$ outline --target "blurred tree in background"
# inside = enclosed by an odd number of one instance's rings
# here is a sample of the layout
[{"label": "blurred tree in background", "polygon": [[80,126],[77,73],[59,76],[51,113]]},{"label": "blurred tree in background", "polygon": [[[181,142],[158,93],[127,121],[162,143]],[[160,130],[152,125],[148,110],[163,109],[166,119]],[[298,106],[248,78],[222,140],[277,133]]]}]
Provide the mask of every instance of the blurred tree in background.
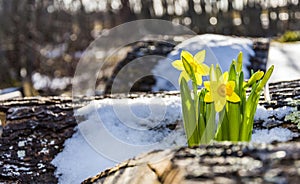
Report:
[{"label": "blurred tree in background", "polygon": [[25,82],[31,83],[33,74],[37,73],[54,78],[73,76],[77,62],[84,51],[94,38],[102,34],[105,30],[126,22],[139,19],[157,18],[168,20],[188,26],[197,33],[216,33],[228,35],[237,35],[257,37],[261,36],[265,37],[276,36],[288,30],[300,30],[300,6],[299,0],[283,0],[279,1],[267,0],[21,0],[0,0],[0,75],[0,88],[15,86],[20,86]]}]

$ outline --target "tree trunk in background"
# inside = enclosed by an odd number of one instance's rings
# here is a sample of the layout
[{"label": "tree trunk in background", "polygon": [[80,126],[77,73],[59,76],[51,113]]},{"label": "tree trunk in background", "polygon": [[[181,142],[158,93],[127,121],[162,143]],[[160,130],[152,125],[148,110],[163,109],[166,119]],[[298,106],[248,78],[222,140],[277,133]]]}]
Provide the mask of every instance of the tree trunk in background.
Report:
[{"label": "tree trunk in background", "polygon": [[152,16],[151,12],[154,13],[153,10],[153,4],[151,0],[142,0],[144,1],[140,1],[142,2],[141,17],[143,19],[150,19],[152,17],[151,14]]},{"label": "tree trunk in background", "polygon": [[[194,1],[192,0],[193,1],[188,1],[189,8],[188,17],[192,18],[190,19],[193,20],[197,20],[197,16],[198,16],[194,9]],[[193,21],[192,21],[190,26],[193,31],[195,27],[195,23],[197,22]]]},{"label": "tree trunk in background", "polygon": [[31,77],[34,69],[33,68],[34,64],[36,61],[36,57],[34,45],[35,45],[34,32],[36,32],[34,22],[35,15],[34,17],[35,12],[34,8],[35,4],[35,0],[28,0],[26,7],[25,14],[26,12],[26,20],[24,24],[24,39],[22,44],[24,53],[21,56],[23,57],[25,64],[22,64],[23,67],[21,69],[22,71],[26,71],[26,75],[25,73],[21,73],[21,76],[23,80],[23,85],[24,95],[27,96],[32,96],[36,94],[33,87]]}]

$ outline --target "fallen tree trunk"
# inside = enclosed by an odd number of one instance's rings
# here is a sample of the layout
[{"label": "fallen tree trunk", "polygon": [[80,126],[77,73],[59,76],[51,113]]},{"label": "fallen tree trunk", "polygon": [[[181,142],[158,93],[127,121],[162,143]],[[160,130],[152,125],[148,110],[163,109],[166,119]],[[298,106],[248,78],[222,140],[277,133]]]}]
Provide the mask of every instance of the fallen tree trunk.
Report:
[{"label": "fallen tree trunk", "polygon": [[102,183],[127,184],[137,184],[142,183],[153,184],[164,183],[162,184],[181,183],[197,183],[201,182],[210,183],[298,183],[300,176],[300,143],[283,143],[271,145],[261,144],[233,144],[226,142],[221,144],[217,143],[211,145],[192,148],[182,148],[170,150],[155,151],[127,161],[111,169],[105,171],[94,177],[85,180],[82,184],[98,184]]},{"label": "fallen tree trunk", "polygon": [[71,137],[74,131],[73,129],[77,124],[73,115],[73,106],[71,98],[53,98],[27,98],[8,101],[0,103],[0,110],[2,113],[2,126],[4,123],[3,131],[0,140],[0,182],[11,183],[57,183],[57,179],[54,175],[55,167],[50,163],[57,153],[62,151],[64,142],[67,138]]}]

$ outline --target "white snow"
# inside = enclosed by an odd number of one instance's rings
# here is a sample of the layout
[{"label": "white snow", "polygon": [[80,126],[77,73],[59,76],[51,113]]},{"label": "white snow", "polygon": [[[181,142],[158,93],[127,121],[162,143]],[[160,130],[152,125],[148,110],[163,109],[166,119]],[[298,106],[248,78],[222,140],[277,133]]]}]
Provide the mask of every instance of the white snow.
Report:
[{"label": "white snow", "polygon": [[18,142],[18,147],[22,147],[25,146],[26,141],[22,141]]},{"label": "white snow", "polygon": [[107,99],[96,101],[78,111],[76,115],[82,115],[87,116],[87,120],[79,124],[77,131],[72,138],[66,141],[64,151],[57,156],[52,162],[57,168],[56,173],[58,177],[60,173],[64,174],[59,178],[59,183],[78,183],[90,176],[96,175],[100,171],[113,166],[117,163],[125,160],[141,153],[156,149],[162,149],[179,146],[186,145],[186,142],[183,128],[179,124],[174,131],[170,131],[165,125],[178,122],[181,118],[181,104],[178,96],[164,98],[152,98],[122,99]]},{"label": "white snow", "polygon": [[19,158],[24,158],[26,154],[25,150],[19,150],[18,149],[17,154]]},{"label": "white snow", "polygon": [[275,67],[272,75],[269,81],[269,82],[273,82],[289,80],[300,79],[300,42],[292,43],[284,43],[272,42],[270,46],[267,68],[272,65],[275,65]]},{"label": "white snow", "polygon": [[[116,163],[108,159],[107,159],[97,152],[90,146],[82,135],[78,130],[72,137],[65,142],[65,147],[63,151],[55,157],[55,158],[52,162],[57,168],[56,173],[59,178],[59,183],[64,184],[79,183],[88,177],[96,175],[100,171],[115,165]],[[58,176],[61,172],[62,176]]]},{"label": "white snow", "polygon": [[275,117],[278,119],[283,119],[285,116],[293,111],[293,108],[291,107],[283,106],[285,107],[278,108],[274,110],[272,108],[268,109],[267,109],[263,106],[258,105],[256,112],[255,118],[253,119],[258,120],[260,120],[267,121],[269,117],[270,118],[274,116]]},{"label": "white snow", "polygon": [[292,132],[288,129],[275,127],[275,128],[269,130],[267,129],[258,130],[254,130],[254,133],[253,133],[251,142],[260,143],[270,143],[274,141],[283,142],[285,142],[292,139],[294,137],[298,136],[297,134]]},{"label": "white snow", "polygon": [[43,149],[37,153],[42,154],[40,153],[44,154],[48,154],[49,152],[49,150],[48,149],[44,147],[45,148],[41,148]]},{"label": "white snow", "polygon": [[[93,102],[77,111],[77,115],[85,116],[86,120],[82,122],[77,126],[75,134],[65,142],[65,147],[63,152],[59,153],[52,162],[57,168],[56,173],[60,183],[79,183],[88,177],[93,176],[102,171],[143,152],[147,152],[151,150],[171,148],[187,145],[183,127],[181,113],[181,104],[179,95],[171,97],[157,98],[149,98],[145,97],[132,99],[105,99]],[[286,141],[297,135],[287,129],[279,128],[274,128],[270,130],[256,130],[252,137],[252,142],[259,142]],[[263,113],[269,113],[279,117],[288,112],[288,108],[283,108],[273,111],[264,109],[259,106],[256,119],[266,119],[270,116]],[[172,132],[165,125],[174,123],[175,122],[180,122]]]},{"label": "white snow", "polygon": [[[252,46],[253,43],[250,39],[227,36],[212,34],[205,34],[196,36],[184,41],[175,47],[173,51],[167,56],[167,58],[160,61],[158,63],[152,71],[153,74],[156,78],[156,83],[154,87],[153,86],[153,91],[166,90],[168,91],[171,90],[179,89],[178,80],[180,73],[181,72],[172,67],[171,62],[175,60],[180,59],[181,50],[186,50],[194,55],[201,50],[206,49],[206,57],[204,62],[209,66],[212,64],[220,64],[223,72],[229,70],[230,65],[233,59],[236,59],[240,51],[244,52],[243,53],[243,60],[245,76],[246,79],[249,78],[249,74],[246,68],[250,63],[249,59],[251,55],[255,55]],[[206,77],[205,80],[209,79]]]},{"label": "white snow", "polygon": [[16,166],[17,165],[8,164],[4,164],[3,168],[5,171],[10,170],[15,173],[10,173],[13,174],[19,175],[20,173],[17,171],[29,171],[30,169],[31,168]]},{"label": "white snow", "polygon": [[38,169],[41,169],[45,167],[46,166],[42,163],[38,163],[37,165]]}]

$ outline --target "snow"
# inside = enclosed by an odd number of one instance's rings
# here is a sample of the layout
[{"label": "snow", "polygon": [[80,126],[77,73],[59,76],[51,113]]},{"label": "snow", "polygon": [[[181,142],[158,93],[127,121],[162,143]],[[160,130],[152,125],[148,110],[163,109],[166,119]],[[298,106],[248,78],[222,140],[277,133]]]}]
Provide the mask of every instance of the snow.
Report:
[{"label": "snow", "polygon": [[5,171],[9,171],[11,172],[7,173],[7,176],[11,176],[15,175],[19,176],[20,174],[19,170],[20,171],[29,171],[30,169],[31,168],[16,166],[17,165],[8,164],[4,164],[3,169]]},{"label": "snow", "polygon": [[88,117],[86,121],[80,123],[77,128],[78,131],[74,134],[72,138],[66,141],[64,151],[57,156],[52,162],[57,168],[56,173],[58,177],[62,173],[59,183],[78,183],[90,176],[96,175],[100,171],[113,166],[117,163],[135,156],[140,153],[156,149],[162,149],[179,146],[186,145],[184,131],[181,125],[177,126],[175,131],[171,131],[165,126],[181,120],[181,104],[178,96],[164,98],[151,98],[123,99],[105,99],[93,102],[89,105],[77,111],[76,115]]},{"label": "snow", "polygon": [[300,55],[300,42],[292,43],[284,43],[272,42],[270,46],[269,55],[267,65],[268,69],[271,65],[275,65],[275,67],[272,75],[269,81],[269,82],[273,82],[284,81],[289,80],[300,79],[300,59],[299,61]]},{"label": "snow", "polygon": [[254,130],[254,133],[253,133],[251,142],[260,143],[270,143],[274,141],[283,142],[285,142],[292,139],[293,137],[297,137],[298,135],[298,134],[291,132],[289,129],[276,127],[274,128],[269,130],[267,129],[258,130]]},{"label": "snow", "polygon": [[44,154],[48,154],[49,152],[49,150],[48,149],[44,147],[45,148],[41,148],[43,149],[37,153],[42,154],[40,153]]},{"label": "snow", "polygon": [[[171,148],[186,145],[186,140],[182,123],[180,96],[171,96],[162,98],[152,97],[144,97],[132,99],[106,99],[95,101],[77,111],[76,115],[81,116],[85,116],[86,120],[78,124],[76,133],[69,139],[65,143],[65,147],[63,152],[59,153],[52,162],[57,168],[56,175],[59,179],[59,183],[79,183],[88,177],[93,176],[106,169],[114,166],[118,163],[124,161],[137,155],[152,150]],[[252,142],[265,142],[269,143],[273,141],[287,141],[297,135],[287,129],[279,128],[274,128],[270,130],[255,130],[252,138]],[[280,118],[290,111],[289,107],[272,110],[267,110],[262,107],[258,107],[256,119],[267,119],[272,115]],[[166,127],[176,122],[180,122],[172,132]]]},{"label": "snow", "polygon": [[38,163],[37,165],[38,169],[41,169],[45,167],[46,166],[42,163]]},{"label": "snow", "polygon": [[25,146],[26,141],[22,141],[18,142],[18,147],[22,147]]},{"label": "snow", "polygon": [[26,154],[25,150],[19,150],[18,149],[17,154],[19,158],[24,158]]},{"label": "snow", "polygon": [[257,120],[261,120],[266,121],[270,118],[274,117],[280,120],[284,118],[285,116],[293,111],[293,108],[291,107],[283,106],[285,107],[278,108],[274,110],[272,108],[268,109],[267,109],[263,106],[258,105],[256,112],[256,114],[254,119]]},{"label": "snow", "polygon": [[[250,65],[249,57],[255,54],[252,48],[253,43],[250,39],[227,36],[212,34],[205,34],[196,36],[184,41],[180,44],[176,46],[172,52],[167,56],[167,58],[159,61],[152,71],[153,74],[156,78],[156,83],[154,87],[153,86],[153,91],[166,90],[168,91],[171,90],[179,89],[178,79],[180,72],[171,66],[171,62],[175,60],[180,59],[181,50],[186,50],[194,55],[201,50],[206,49],[206,55],[205,62],[208,66],[219,63],[223,71],[223,72],[229,70],[230,65],[233,59],[236,59],[240,51],[244,52],[243,53],[243,60],[245,76],[246,79],[249,78],[249,73],[246,69],[246,66]],[[207,76],[205,79],[208,80]]]},{"label": "snow", "polygon": [[[55,157],[55,158],[52,162],[53,165],[57,166],[56,173],[57,177],[59,177],[59,183],[64,184],[75,183],[73,184],[79,183],[88,177],[96,175],[100,171],[115,165],[116,163],[108,159],[107,159],[97,152],[87,143],[85,139],[78,130],[72,137],[65,142],[65,147],[63,151]],[[60,172],[64,175],[59,176]]]}]

